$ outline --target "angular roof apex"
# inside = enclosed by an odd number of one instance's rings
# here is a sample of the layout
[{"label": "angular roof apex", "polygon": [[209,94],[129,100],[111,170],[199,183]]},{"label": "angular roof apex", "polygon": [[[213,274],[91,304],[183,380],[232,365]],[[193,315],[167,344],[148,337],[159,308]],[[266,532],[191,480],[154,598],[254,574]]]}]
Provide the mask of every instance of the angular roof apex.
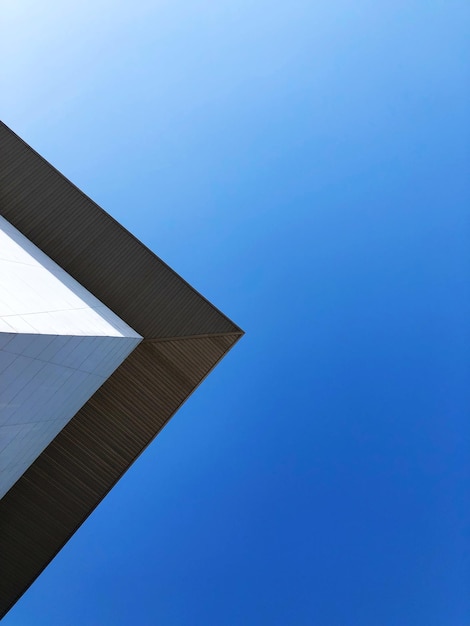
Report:
[{"label": "angular roof apex", "polygon": [[0,586],[0,618],[15,603],[193,391],[243,334],[240,329],[126,230],[4,125],[0,122],[0,214],[144,338],[144,339],[69,422],[0,501],[0,569],[7,573]]},{"label": "angular roof apex", "polygon": [[14,133],[0,121],[0,214],[101,301],[146,339],[153,339],[227,333],[241,336],[244,332],[200,294],[158,257]]}]

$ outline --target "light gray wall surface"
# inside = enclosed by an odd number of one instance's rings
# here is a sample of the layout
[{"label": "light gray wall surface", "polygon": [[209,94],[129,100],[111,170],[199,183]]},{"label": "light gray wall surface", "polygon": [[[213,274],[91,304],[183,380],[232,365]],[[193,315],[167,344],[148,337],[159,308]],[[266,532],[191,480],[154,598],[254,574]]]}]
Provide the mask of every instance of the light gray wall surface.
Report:
[{"label": "light gray wall surface", "polygon": [[4,219],[0,216],[0,499],[58,433],[141,341],[141,337],[122,320],[70,276]]}]

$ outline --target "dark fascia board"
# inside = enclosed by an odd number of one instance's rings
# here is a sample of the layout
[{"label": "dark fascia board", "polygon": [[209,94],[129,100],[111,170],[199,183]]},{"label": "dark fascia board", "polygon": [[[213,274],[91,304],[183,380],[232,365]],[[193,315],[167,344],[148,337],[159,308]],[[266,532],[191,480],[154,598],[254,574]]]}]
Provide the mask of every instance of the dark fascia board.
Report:
[{"label": "dark fascia board", "polygon": [[0,123],[0,214],[140,334],[144,340],[74,417],[0,501],[0,617],[5,614],[31,584],[199,384],[242,335],[242,331],[133,236],[4,125]]},{"label": "dark fascia board", "polygon": [[238,327],[144,245],[37,153],[4,124],[0,122],[0,214],[87,289],[146,339],[151,338],[177,337],[219,333],[244,334]]}]

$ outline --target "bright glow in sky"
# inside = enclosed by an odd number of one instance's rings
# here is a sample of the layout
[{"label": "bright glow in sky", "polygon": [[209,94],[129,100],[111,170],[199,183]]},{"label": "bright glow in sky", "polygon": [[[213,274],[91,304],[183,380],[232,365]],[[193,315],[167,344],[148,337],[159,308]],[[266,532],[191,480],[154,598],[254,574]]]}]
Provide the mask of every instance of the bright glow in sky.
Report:
[{"label": "bright glow in sky", "polygon": [[18,1],[2,5],[0,87],[2,120],[234,320],[247,333],[119,483],[4,620],[5,626],[122,626],[130,624],[177,626],[467,626],[470,622],[470,393],[469,389],[470,109],[470,5],[462,0],[348,0],[272,2],[261,0],[142,2],[86,0],[79,3]]}]

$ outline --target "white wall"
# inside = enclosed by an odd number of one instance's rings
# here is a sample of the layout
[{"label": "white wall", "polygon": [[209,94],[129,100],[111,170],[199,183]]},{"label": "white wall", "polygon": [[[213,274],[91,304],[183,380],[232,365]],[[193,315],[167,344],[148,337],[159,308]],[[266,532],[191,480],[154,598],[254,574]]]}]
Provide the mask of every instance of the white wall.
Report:
[{"label": "white wall", "polygon": [[81,407],[142,340],[138,334],[65,272],[0,216],[0,499]]}]

